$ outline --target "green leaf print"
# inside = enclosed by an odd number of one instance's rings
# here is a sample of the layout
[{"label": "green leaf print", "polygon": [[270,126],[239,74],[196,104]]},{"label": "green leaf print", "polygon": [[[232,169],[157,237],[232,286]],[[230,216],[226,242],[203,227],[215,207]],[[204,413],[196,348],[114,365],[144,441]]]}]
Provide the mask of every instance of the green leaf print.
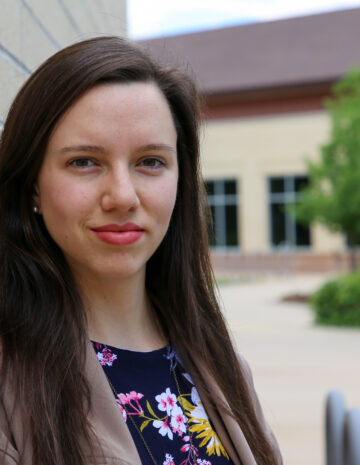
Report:
[{"label": "green leaf print", "polygon": [[182,396],[178,396],[177,400],[183,409],[190,412],[193,410],[194,410],[194,406],[187,400]]},{"label": "green leaf print", "polygon": [[147,408],[151,415],[157,419],[160,419],[155,413],[151,407],[149,401],[146,401],[146,404]]},{"label": "green leaf print", "polygon": [[140,427],[140,431],[142,432],[147,425],[148,425],[151,420],[147,420],[143,421],[143,422]]}]

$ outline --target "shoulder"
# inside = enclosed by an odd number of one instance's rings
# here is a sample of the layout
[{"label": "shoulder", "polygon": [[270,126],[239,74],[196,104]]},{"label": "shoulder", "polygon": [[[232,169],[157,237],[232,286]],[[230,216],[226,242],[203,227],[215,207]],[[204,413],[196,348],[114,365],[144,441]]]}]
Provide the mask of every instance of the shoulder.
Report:
[{"label": "shoulder", "polygon": [[279,464],[282,464],[282,459],[280,449],[277,441],[270,427],[265,418],[261,404],[255,388],[254,381],[251,369],[248,363],[242,355],[238,354],[237,355],[240,368],[243,373],[248,386],[249,393],[251,397],[255,413],[257,418],[263,429],[277,456]]}]

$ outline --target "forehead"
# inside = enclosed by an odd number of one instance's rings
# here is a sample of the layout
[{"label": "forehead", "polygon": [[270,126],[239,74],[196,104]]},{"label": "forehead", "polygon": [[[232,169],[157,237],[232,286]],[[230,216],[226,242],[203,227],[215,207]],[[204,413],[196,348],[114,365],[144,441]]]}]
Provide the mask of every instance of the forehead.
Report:
[{"label": "forehead", "polygon": [[162,92],[156,84],[148,82],[133,83],[113,83],[97,85],[84,93],[76,101],[64,114],[57,123],[50,137],[49,145],[60,143],[63,138],[73,136],[84,137],[123,138],[130,134],[136,134],[139,139],[161,135],[162,139],[172,139],[177,136],[171,112],[167,101]]}]

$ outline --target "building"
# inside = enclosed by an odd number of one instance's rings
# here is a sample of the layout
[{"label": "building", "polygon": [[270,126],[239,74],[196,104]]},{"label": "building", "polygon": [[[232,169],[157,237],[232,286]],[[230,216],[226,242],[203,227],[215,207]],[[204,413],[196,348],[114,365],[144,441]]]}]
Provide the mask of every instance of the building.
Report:
[{"label": "building", "polygon": [[126,0],[0,0],[1,13],[0,18],[0,129],[1,129],[9,107],[19,88],[33,70],[52,54],[73,42],[99,35],[109,34],[126,35]]},{"label": "building", "polygon": [[296,201],[300,190],[307,182],[306,159],[315,160],[319,155],[319,148],[329,135],[329,120],[323,105],[324,98],[329,95],[332,84],[352,66],[360,66],[360,8],[340,11],[256,24],[252,24],[142,41],[142,45],[161,61],[186,66],[194,72],[206,105],[202,149],[203,171],[214,219],[215,231],[213,254],[215,265],[220,272],[250,273],[337,270],[346,268],[346,246],[343,236],[333,233],[318,225],[308,228],[297,223],[285,206]]}]

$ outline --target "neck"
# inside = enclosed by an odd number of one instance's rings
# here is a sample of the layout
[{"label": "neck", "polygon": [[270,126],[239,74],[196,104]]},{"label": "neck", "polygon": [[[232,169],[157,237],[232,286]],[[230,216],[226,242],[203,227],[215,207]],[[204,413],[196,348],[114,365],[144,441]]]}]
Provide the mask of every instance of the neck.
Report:
[{"label": "neck", "polygon": [[167,343],[167,339],[163,334],[157,319],[155,311],[148,298],[145,287],[145,272],[119,280],[103,279],[83,279],[80,284],[81,291],[84,299],[88,322],[88,333],[91,340],[120,348],[139,351],[149,351],[159,349]]}]

